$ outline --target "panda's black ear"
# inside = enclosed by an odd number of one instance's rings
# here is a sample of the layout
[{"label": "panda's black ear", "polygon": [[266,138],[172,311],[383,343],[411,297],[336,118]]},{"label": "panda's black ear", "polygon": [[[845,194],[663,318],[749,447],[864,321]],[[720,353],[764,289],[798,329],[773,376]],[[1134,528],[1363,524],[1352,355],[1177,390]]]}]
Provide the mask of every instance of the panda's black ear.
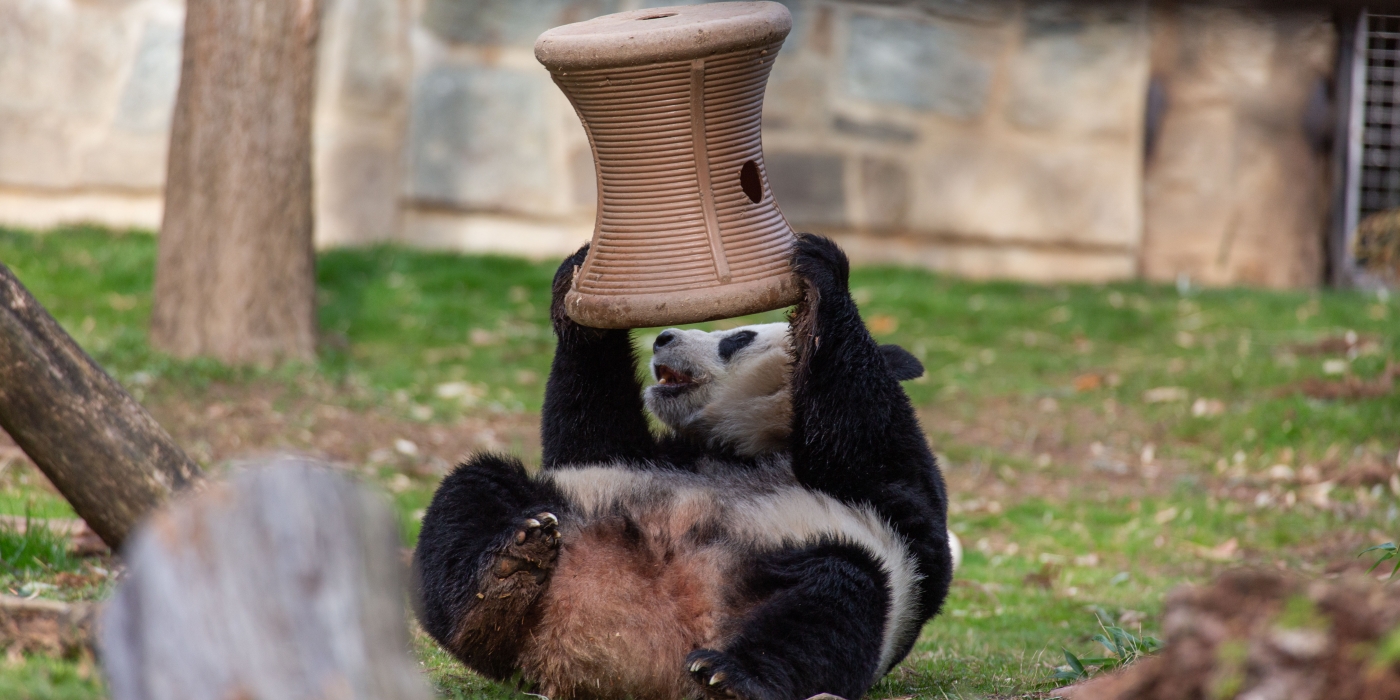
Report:
[{"label": "panda's black ear", "polygon": [[887,366],[895,378],[900,381],[911,380],[923,376],[925,369],[921,362],[911,353],[898,345],[888,344],[883,344],[878,347],[885,360]]}]

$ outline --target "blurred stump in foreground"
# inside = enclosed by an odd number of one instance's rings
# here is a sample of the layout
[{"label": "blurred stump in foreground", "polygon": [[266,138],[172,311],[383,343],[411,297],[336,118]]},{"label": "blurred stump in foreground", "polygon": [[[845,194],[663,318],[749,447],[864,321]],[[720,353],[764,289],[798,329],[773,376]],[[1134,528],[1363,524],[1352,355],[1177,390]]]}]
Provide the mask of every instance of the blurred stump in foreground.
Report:
[{"label": "blurred stump in foreground", "polygon": [[1183,587],[1168,597],[1163,618],[1164,650],[1114,673],[1052,692],[1068,700],[1168,700],[1246,698],[1253,700],[1351,700],[1400,698],[1400,589],[1366,578],[1306,581],[1274,572],[1245,570],[1225,573],[1211,585]]},{"label": "blurred stump in foreground", "polygon": [[164,503],[172,493],[197,480],[202,473],[158,423],[121,386],[101,369],[70,337],[4,265],[0,263],[0,424],[96,533],[115,551],[140,520]]},{"label": "blurred stump in foreground", "polygon": [[242,472],[226,483],[215,484],[157,514],[136,533],[126,551],[129,573],[104,611],[98,630],[101,655],[113,700],[196,700],[324,698],[344,699],[425,700],[430,697],[417,663],[410,657],[404,579],[396,524],[385,504],[335,473],[298,460],[284,460]]}]

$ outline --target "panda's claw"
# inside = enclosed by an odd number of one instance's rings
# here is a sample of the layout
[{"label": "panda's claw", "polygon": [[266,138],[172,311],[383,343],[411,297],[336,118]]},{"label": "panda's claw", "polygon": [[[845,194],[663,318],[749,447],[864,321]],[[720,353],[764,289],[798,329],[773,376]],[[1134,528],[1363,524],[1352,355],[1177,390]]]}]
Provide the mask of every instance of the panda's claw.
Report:
[{"label": "panda's claw", "polygon": [[530,529],[537,529],[542,527],[542,523],[538,520],[534,518],[528,518],[525,522],[526,527]]},{"label": "panda's claw", "polygon": [[542,512],[535,517],[547,525],[552,526],[557,526],[559,521],[557,517],[553,514],[548,512]]},{"label": "panda's claw", "polygon": [[721,652],[705,649],[701,649],[692,653],[691,660],[688,669],[694,681],[701,689],[703,696],[708,700],[744,700],[749,696],[735,687],[736,682],[742,686],[744,674],[731,664],[730,660]]}]

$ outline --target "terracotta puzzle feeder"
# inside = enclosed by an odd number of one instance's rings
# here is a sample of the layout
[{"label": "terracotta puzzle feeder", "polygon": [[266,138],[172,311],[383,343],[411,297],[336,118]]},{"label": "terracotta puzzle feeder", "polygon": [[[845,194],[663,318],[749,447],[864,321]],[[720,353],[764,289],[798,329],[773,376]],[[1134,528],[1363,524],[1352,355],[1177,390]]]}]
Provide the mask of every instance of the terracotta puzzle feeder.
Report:
[{"label": "terracotta puzzle feeder", "polygon": [[792,23],[788,10],[776,2],[735,2],[647,9],[614,14],[551,29],[537,38],[535,54],[573,105],[589,136],[598,181],[598,211],[590,252],[575,274],[566,301],[566,313],[580,324],[603,328],[629,328],[698,322],[780,308],[796,302],[801,294],[788,262],[795,235],[773,199],[766,180],[760,134],[762,104],[769,72]]}]

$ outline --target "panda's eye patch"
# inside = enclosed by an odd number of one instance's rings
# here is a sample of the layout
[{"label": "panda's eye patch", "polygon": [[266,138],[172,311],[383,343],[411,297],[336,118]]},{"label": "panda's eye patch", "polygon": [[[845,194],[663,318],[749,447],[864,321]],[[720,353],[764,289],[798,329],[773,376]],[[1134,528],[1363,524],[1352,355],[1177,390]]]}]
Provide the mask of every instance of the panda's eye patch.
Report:
[{"label": "panda's eye patch", "polygon": [[738,332],[722,339],[718,346],[718,352],[719,356],[723,361],[728,362],[736,352],[750,345],[756,337],[756,332],[747,330]]}]

